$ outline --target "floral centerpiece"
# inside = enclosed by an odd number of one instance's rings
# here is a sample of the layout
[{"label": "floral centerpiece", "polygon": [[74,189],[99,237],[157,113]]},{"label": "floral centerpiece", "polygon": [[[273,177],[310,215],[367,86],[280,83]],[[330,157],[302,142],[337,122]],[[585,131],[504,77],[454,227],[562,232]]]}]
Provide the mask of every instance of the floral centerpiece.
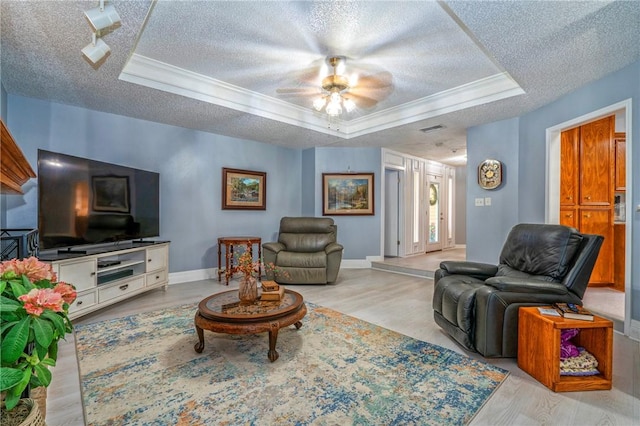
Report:
[{"label": "floral centerpiece", "polygon": [[242,303],[252,303],[258,298],[257,287],[257,282],[253,275],[260,270],[260,262],[253,260],[252,252],[249,250],[245,250],[237,259],[237,264],[235,269],[243,274],[243,276],[240,280],[239,289],[239,298]]},{"label": "floral centerpiece", "polygon": [[252,250],[246,250],[237,257],[236,262],[235,271],[241,272],[244,276],[240,279],[239,290],[239,298],[242,303],[252,303],[258,298],[257,283],[254,273],[259,273],[261,269],[261,266],[264,266],[265,271],[273,271],[283,277],[289,277],[288,273],[279,269],[272,263],[261,264],[260,260],[254,261]]},{"label": "floral centerpiece", "polygon": [[51,265],[40,261],[34,256],[26,259],[5,261],[0,264],[0,329],[2,339],[0,357],[0,389],[3,393],[4,402],[7,410],[11,410],[17,405],[24,390],[30,385],[32,387],[49,386],[52,376],[48,367],[55,366],[58,352],[58,341],[73,329],[68,316],[69,305],[78,297],[73,285],[58,281]]}]

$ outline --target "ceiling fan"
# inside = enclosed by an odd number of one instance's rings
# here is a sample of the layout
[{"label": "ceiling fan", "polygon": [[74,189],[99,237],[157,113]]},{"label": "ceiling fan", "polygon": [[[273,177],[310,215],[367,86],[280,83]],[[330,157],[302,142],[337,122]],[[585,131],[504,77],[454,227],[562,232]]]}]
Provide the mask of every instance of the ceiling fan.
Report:
[{"label": "ceiling fan", "polygon": [[390,94],[393,88],[391,74],[385,71],[370,75],[358,76],[357,72],[347,76],[342,74],[339,68],[343,69],[346,62],[346,56],[331,56],[326,58],[326,62],[332,69],[332,73],[322,78],[318,88],[316,69],[313,73],[305,72],[303,82],[307,87],[277,89],[278,94],[288,96],[302,96],[311,97],[313,106],[318,111],[324,110],[330,116],[339,116],[344,110],[350,112],[357,108],[371,108]]}]

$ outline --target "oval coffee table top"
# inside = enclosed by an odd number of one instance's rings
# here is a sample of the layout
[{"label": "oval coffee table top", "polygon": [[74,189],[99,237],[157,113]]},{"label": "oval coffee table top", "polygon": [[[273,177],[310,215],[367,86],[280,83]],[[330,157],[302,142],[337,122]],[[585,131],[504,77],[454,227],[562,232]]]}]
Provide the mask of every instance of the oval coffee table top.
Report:
[{"label": "oval coffee table top", "polygon": [[285,289],[285,293],[282,299],[278,301],[267,301],[257,300],[251,304],[240,304],[238,297],[238,290],[231,290],[215,294],[204,299],[200,302],[198,307],[199,313],[202,317],[223,322],[251,322],[267,320],[277,318],[299,310],[303,304],[303,296],[292,290]]}]

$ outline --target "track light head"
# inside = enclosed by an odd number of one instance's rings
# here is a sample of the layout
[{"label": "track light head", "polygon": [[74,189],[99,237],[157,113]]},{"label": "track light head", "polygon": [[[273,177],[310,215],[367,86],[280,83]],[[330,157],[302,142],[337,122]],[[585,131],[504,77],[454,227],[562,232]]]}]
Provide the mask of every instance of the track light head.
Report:
[{"label": "track light head", "polygon": [[102,0],[99,6],[89,10],[85,11],[85,15],[94,32],[109,28],[120,23],[121,19],[114,6],[110,5],[104,6],[104,1]]},{"label": "track light head", "polygon": [[93,64],[95,64],[102,60],[110,52],[110,48],[101,38],[97,38],[82,49],[81,51],[84,57]]}]

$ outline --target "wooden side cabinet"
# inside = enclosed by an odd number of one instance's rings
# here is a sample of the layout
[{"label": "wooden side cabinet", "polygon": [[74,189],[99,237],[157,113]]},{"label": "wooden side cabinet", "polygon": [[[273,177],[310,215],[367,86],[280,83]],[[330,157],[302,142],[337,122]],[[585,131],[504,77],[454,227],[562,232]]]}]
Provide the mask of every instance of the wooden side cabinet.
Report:
[{"label": "wooden side cabinet", "polygon": [[[554,392],[600,390],[612,389],[613,331],[613,322],[595,315],[594,321],[572,320],[567,320],[562,317],[545,316],[540,314],[537,307],[520,307],[519,312],[518,335],[518,352],[517,361],[519,367]],[[597,359],[599,374],[591,376],[566,376],[560,375],[560,340],[561,330],[575,328],[580,330],[578,335],[572,340],[578,346],[583,347]]]}]

